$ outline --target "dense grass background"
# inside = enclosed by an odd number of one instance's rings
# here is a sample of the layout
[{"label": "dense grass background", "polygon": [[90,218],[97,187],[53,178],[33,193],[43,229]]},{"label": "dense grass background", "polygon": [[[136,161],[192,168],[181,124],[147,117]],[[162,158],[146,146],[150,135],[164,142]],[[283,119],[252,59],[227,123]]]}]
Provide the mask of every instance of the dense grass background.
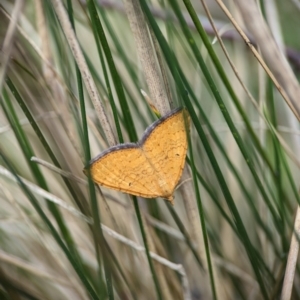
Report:
[{"label": "dense grass background", "polygon": [[[131,1],[125,1],[127,10],[121,1],[2,1],[0,8],[0,172],[0,299],[281,299],[300,299],[297,233],[299,229],[297,211],[299,200],[299,93],[288,84],[298,77],[300,66],[299,21],[300,8],[297,1],[254,1],[242,8],[240,1],[225,3],[237,23],[251,39],[250,43],[242,39],[215,0],[206,2],[237,75],[233,70],[207,18],[200,1],[139,1],[144,16],[133,30],[134,17],[129,13]],[[186,168],[180,186],[176,191],[174,208],[162,199],[142,199],[96,186],[81,172],[90,159],[115,143],[137,141],[149,125],[157,119],[150,107],[149,99],[162,114],[174,107],[187,106],[192,122]],[[285,54],[294,73],[290,73],[270,48],[273,38]],[[259,26],[265,22],[272,33],[261,41],[250,23],[248,16]],[[265,72],[251,50],[253,44],[257,48],[270,69]],[[147,55],[152,55],[158,76],[154,76]],[[141,30],[147,22],[149,31],[138,36],[137,28]],[[152,40],[143,53],[139,52],[150,35]],[[253,5],[259,5],[256,16],[251,9]],[[281,86],[282,96],[276,86],[276,79]],[[141,89],[148,93],[148,98],[141,93]]]}]

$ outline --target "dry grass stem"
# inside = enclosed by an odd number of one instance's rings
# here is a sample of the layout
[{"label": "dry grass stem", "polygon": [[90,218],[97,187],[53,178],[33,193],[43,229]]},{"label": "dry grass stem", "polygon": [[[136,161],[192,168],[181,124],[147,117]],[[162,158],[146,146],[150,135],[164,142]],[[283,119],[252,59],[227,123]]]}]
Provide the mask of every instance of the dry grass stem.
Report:
[{"label": "dry grass stem", "polygon": [[[60,206],[65,209],[71,213],[75,216],[83,220],[88,223],[92,224],[92,219],[86,216],[72,206],[68,204],[64,201],[58,197],[46,191],[38,186],[19,176],[23,182],[33,193],[42,197]],[[0,166],[0,174],[11,180],[15,182],[17,182],[17,181],[14,175],[6,169],[4,167]]]},{"label": "dry grass stem", "polygon": [[239,268],[235,265],[231,263],[226,261],[222,258],[216,255],[213,255],[212,257],[215,264],[216,266],[217,264],[218,268],[222,268],[226,269],[227,272],[237,277],[251,285],[257,287],[258,285],[254,278],[243,270]]},{"label": "dry grass stem", "polygon": [[[201,1],[209,19],[212,27],[215,31],[216,36],[225,55],[233,71],[241,85],[243,89],[258,113],[260,117],[277,138],[281,145],[289,156],[297,165],[300,169],[300,161],[298,158],[290,148],[282,137],[276,129],[267,119],[262,111],[262,109],[252,95],[248,89],[239,75],[239,74],[231,59],[219,34],[216,27],[215,26],[207,6],[204,1]],[[260,125],[259,128],[263,128]]]},{"label": "dry grass stem", "polygon": [[53,6],[55,10],[57,15],[74,57],[81,72],[82,77],[98,117],[99,118],[105,134],[107,141],[110,146],[117,144],[117,142],[104,109],[104,107],[97,89],[91,74],[85,60],[73,30],[67,14],[64,7],[63,3],[59,0],[52,0]]},{"label": "dry grass stem", "polygon": [[[129,21],[136,43],[139,60],[141,61],[142,67],[150,93],[150,97],[156,107],[162,115],[166,114],[170,109],[170,103],[169,105],[164,83],[167,79],[164,70],[162,74],[158,66],[164,68],[155,39],[152,44],[150,37],[154,38],[153,34],[149,34],[146,22],[142,11],[139,2],[135,0],[126,0],[125,5],[126,11]],[[161,272],[159,270],[158,276],[165,295],[171,294],[167,285]],[[150,250],[154,246],[150,240],[149,246],[150,244]],[[158,53],[156,57],[154,50],[154,48]]]},{"label": "dry grass stem", "polygon": [[67,96],[65,92],[64,86],[62,86],[56,76],[56,72],[49,65],[53,65],[53,59],[45,17],[42,4],[42,1],[37,0],[35,1],[36,7],[37,29],[41,42],[42,40],[41,47],[42,52],[46,60],[43,63],[42,68],[43,76],[47,84],[50,88],[51,94],[50,100],[53,104],[53,108],[54,107],[67,134],[74,147],[81,157],[83,156],[79,142],[77,138],[77,134],[74,128],[71,114],[68,108]]},{"label": "dry grass stem", "polygon": [[[300,161],[298,158],[290,148],[285,141],[278,132],[266,118],[261,110],[261,109],[250,92],[245,85],[239,75],[238,72],[230,58],[220,37],[215,27],[212,22],[212,27],[216,30],[215,32],[218,39],[226,57],[232,68],[236,76],[244,90],[259,114],[262,119],[264,120],[268,127],[278,139],[281,145],[289,156],[296,164],[300,169]],[[224,10],[228,12],[228,16],[235,25],[239,28],[237,24],[233,19],[229,12],[224,5],[221,7],[225,9]],[[253,49],[256,51],[254,47]],[[246,35],[245,38],[247,39]],[[219,0],[218,3],[220,2]],[[268,72],[267,73],[270,75]]]},{"label": "dry grass stem", "polygon": [[173,98],[171,92],[170,86],[168,78],[168,74],[166,69],[163,57],[159,45],[152,29],[148,27],[151,36],[151,40],[153,44],[155,51],[159,67],[159,69],[161,73],[163,84],[162,82],[157,80],[157,83],[155,84],[158,84],[165,88],[166,94],[166,96],[168,100],[170,108],[173,109],[174,107],[174,103]]},{"label": "dry grass stem", "polygon": [[20,268],[38,277],[45,279],[67,286],[71,286],[71,283],[67,280],[60,276],[56,274],[49,274],[49,271],[45,271],[37,267],[27,263],[26,261],[19,258],[19,257],[8,254],[1,250],[0,251],[0,260],[2,263],[6,263],[11,265],[12,266]]},{"label": "dry grass stem", "polygon": [[[300,115],[296,77],[300,72],[300,44],[295,38],[300,21],[297,17],[298,10],[291,1],[216,1],[201,0],[196,3],[150,2],[146,0],[97,0],[93,2],[53,0],[49,1],[3,0],[0,5],[0,80],[0,277],[5,284],[1,285],[0,292],[10,298],[65,299],[113,298],[146,300],[155,298],[188,300],[199,298],[212,300],[281,298],[285,300],[299,297],[299,275],[297,271],[299,257],[300,211],[298,201],[300,129],[298,119]],[[165,199],[133,198],[117,189],[119,181],[129,184],[123,191],[152,190],[157,181],[140,181],[140,171],[151,180],[155,174],[160,174],[160,166],[140,168],[141,158],[132,159],[130,150],[120,151],[124,155],[115,169],[106,164],[108,188],[96,185],[94,196],[83,172],[83,142],[88,140],[91,156],[115,144],[115,113],[120,116],[120,129],[125,141],[132,139],[127,128],[141,134],[153,118],[152,111],[158,118],[177,106],[187,105],[192,119],[189,135],[194,159],[186,165],[176,190],[173,211]],[[85,97],[88,134],[82,124],[79,96],[83,91]],[[159,138],[182,147],[180,139],[166,131]],[[116,110],[111,108],[110,103],[119,93],[120,83],[125,97],[116,101]],[[93,201],[93,209],[99,208],[99,219],[96,224],[92,217],[89,200]],[[209,37],[204,42],[197,23],[198,18]],[[198,184],[201,193],[200,208],[195,198],[195,188]],[[164,186],[174,171],[167,178],[157,175],[159,186]],[[286,54],[295,74],[291,74],[282,52]],[[125,176],[122,168],[127,168],[129,162],[134,171]],[[170,157],[169,153],[158,157],[161,165]],[[178,66],[180,77],[169,70]],[[157,29],[161,31],[165,43],[161,44]],[[84,83],[78,81],[77,65]],[[188,91],[188,97],[181,94],[182,88]],[[211,40],[214,48],[204,47]],[[102,252],[103,241],[109,252]],[[190,173],[192,169],[196,171],[195,179]],[[201,227],[203,221],[206,226],[205,233]],[[144,10],[144,1],[150,10]],[[211,263],[207,264],[207,257],[211,257]],[[177,169],[175,164],[167,167]]]},{"label": "dry grass stem", "polygon": [[73,180],[77,182],[82,184],[87,185],[87,180],[86,180],[75,175],[67,171],[65,171],[42,159],[36,157],[32,157],[30,161],[35,162],[45,167],[54,172],[71,180]]},{"label": "dry grass stem", "polygon": [[[162,257],[151,251],[150,250],[150,255],[154,260],[167,267],[177,272],[181,277],[182,282],[184,291],[185,298],[183,299],[191,299],[191,297],[189,289],[188,280],[186,276],[186,272],[181,264],[176,264]],[[104,225],[101,225],[104,232],[106,233],[115,239],[119,241],[137,251],[145,252],[145,248],[142,246],[118,233]]]},{"label": "dry grass stem", "polygon": [[[262,25],[265,30],[263,35],[266,40],[263,40],[264,45],[269,44],[265,41],[267,40],[273,45],[268,48],[263,47],[262,52],[267,51],[271,51],[264,54],[265,59],[270,58],[269,65],[273,67],[275,63],[276,65],[280,60],[282,68],[279,74],[277,67],[272,69],[275,73],[276,76],[272,73],[270,69],[266,64],[247,36],[238,24],[234,19],[229,11],[221,0],[216,0],[216,1],[237,30],[246,43],[249,48],[252,52],[273,82],[277,89],[284,99],[299,121],[300,119],[300,112],[298,104],[295,101],[295,96],[298,95],[298,85],[295,81],[294,75],[291,75],[292,81],[289,85],[282,75],[284,70],[290,74],[290,68],[287,63],[283,55],[279,51],[275,43],[269,34],[264,22],[261,22],[261,27]],[[263,31],[259,26],[254,28],[250,28],[250,32],[253,34]],[[254,20],[250,20],[244,15],[247,24],[252,23],[258,23],[256,19]],[[261,47],[262,40],[260,35],[255,38],[258,38],[257,43]],[[254,1],[252,1],[245,3],[248,10],[248,4],[253,3],[251,7],[255,6]],[[240,4],[241,12],[243,8],[242,1],[237,1],[238,4]],[[256,17],[260,16],[259,12],[254,16]],[[272,55],[268,55],[271,53],[274,54],[274,61]],[[294,97],[290,92],[295,92]],[[280,83],[284,84],[284,90]],[[256,9],[253,9],[252,14],[255,10],[256,13]],[[257,31],[252,32],[251,29],[255,30]],[[246,12],[247,10],[243,11],[246,15]],[[300,97],[300,90],[299,95]]]},{"label": "dry grass stem", "polygon": [[[178,240],[184,241],[185,239],[181,232],[174,228],[168,225],[163,222],[156,219],[145,213],[144,212],[144,216],[147,222],[148,223],[152,226],[156,228]],[[60,175],[65,177],[71,180],[73,180],[81,184],[87,185],[87,180],[81,178],[72,174],[72,173],[62,170],[47,162],[41,159],[36,157],[31,157],[31,161],[35,162]],[[119,205],[120,205],[128,210],[133,214],[134,214],[134,212],[132,208],[117,199],[115,199],[108,194],[104,193],[105,198],[111,199],[112,200]],[[5,174],[8,172],[5,168]],[[86,216],[83,217],[87,218]],[[1,167],[0,170],[1,172]]]},{"label": "dry grass stem", "polygon": [[[35,120],[38,121],[44,120],[47,119],[53,119],[57,117],[56,113],[53,111],[49,111],[51,112],[43,113],[35,117]],[[6,125],[1,127],[0,128],[0,134],[3,133],[7,132],[13,129],[12,128],[10,125]],[[21,125],[30,125],[28,119],[23,118],[25,119],[19,119],[20,126]]]},{"label": "dry grass stem", "polygon": [[[46,55],[44,55],[43,50],[39,48],[32,38],[24,31],[22,27],[20,27],[17,23],[17,28],[19,33],[29,44],[39,57],[40,57],[43,64],[43,67],[47,67],[48,70],[51,70],[52,75],[54,76],[59,83],[64,89],[64,90],[68,91],[68,87],[66,86],[64,81],[57,72],[57,71],[54,65],[47,59]],[[12,20],[11,16],[7,14],[7,12],[0,7],[0,11],[11,21]],[[43,78],[38,78],[41,84],[42,82],[43,84]],[[55,113],[53,112],[43,112],[44,114],[51,113]]]},{"label": "dry grass stem", "polygon": [[294,224],[294,229],[292,235],[290,247],[287,261],[284,279],[281,296],[280,300],[287,300],[291,299],[295,274],[299,252],[300,227],[300,208],[298,205],[297,209],[296,216]]},{"label": "dry grass stem", "polygon": [[[42,229],[37,226],[33,220],[33,217],[28,215],[28,211],[24,207],[24,203],[21,202],[21,199],[16,200],[14,196],[6,187],[0,184],[0,189],[3,193],[14,209],[17,213],[17,222],[21,222],[23,228],[28,227],[33,234],[27,234],[26,237],[29,241],[30,247],[32,243],[32,241],[37,239],[40,243],[38,243],[39,247],[44,251],[43,256],[50,258],[52,266],[56,266],[55,270],[50,267],[51,271],[47,270],[47,273],[55,271],[58,273],[63,272],[62,278],[66,278],[62,284],[66,285],[65,282],[67,281],[69,282],[68,286],[71,286],[77,293],[79,295],[84,298],[84,293],[82,287],[78,283],[78,279],[75,275],[69,268],[65,261],[61,257],[60,255],[56,255],[57,253],[57,249],[48,236]],[[19,261],[14,260],[15,266],[22,268],[34,274],[37,273],[28,265],[22,264],[22,259],[18,260]],[[10,177],[12,175],[1,166],[1,170]],[[9,262],[9,258],[2,253],[1,257]],[[55,283],[60,283],[61,281],[60,277],[56,273],[56,278],[60,279]],[[39,274],[37,278],[44,277],[43,274]],[[31,257],[27,257],[27,261],[31,261]],[[35,256],[34,260],[35,264],[38,258]],[[40,261],[41,264],[45,263],[44,261]]]},{"label": "dry grass stem", "polygon": [[6,75],[6,73],[10,58],[13,48],[14,38],[17,28],[17,23],[19,20],[22,10],[23,10],[24,2],[23,0],[16,0],[8,28],[7,29],[5,37],[3,41],[2,48],[0,54],[0,94],[2,94],[2,89]]},{"label": "dry grass stem", "polygon": [[298,0],[292,0],[292,1],[298,10],[300,10],[300,1]]},{"label": "dry grass stem", "polygon": [[162,115],[165,115],[170,109],[164,85],[163,84],[162,75],[158,67],[157,59],[156,58],[145,19],[138,0],[126,0],[125,5],[126,11],[128,18],[136,43],[138,56],[141,63],[144,74],[150,93],[150,97],[154,102],[155,105],[159,110]]}]

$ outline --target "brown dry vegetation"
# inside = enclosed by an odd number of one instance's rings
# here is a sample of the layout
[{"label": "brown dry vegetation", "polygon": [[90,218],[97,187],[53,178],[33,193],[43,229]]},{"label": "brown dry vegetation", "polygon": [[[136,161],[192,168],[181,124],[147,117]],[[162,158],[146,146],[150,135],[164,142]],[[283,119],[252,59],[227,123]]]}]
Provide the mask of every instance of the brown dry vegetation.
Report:
[{"label": "brown dry vegetation", "polygon": [[[155,1],[129,0],[69,1],[53,0],[41,1],[1,0],[0,6],[0,299],[283,299],[300,299],[297,233],[299,229],[299,139],[300,93],[298,79],[300,64],[299,16],[300,6],[298,1],[209,1]],[[162,115],[175,107],[186,106],[192,121],[187,162],[180,185],[176,191],[174,208],[162,199],[143,199],[96,186],[81,172],[90,159],[114,144],[139,140],[146,129],[156,118],[148,103],[149,98]]]}]

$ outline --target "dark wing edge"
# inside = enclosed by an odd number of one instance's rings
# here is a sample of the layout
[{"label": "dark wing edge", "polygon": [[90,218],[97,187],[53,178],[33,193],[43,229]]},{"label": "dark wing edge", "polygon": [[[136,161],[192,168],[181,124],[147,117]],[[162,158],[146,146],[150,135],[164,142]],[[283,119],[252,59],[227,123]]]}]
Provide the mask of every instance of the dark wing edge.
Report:
[{"label": "dark wing edge", "polygon": [[177,108],[172,110],[162,117],[147,127],[141,139],[136,143],[140,146],[142,146],[144,144],[148,137],[149,137],[156,127],[162,123],[171,116],[174,115],[179,112],[185,109],[183,107],[179,107]]},{"label": "dark wing edge", "polygon": [[157,126],[162,123],[171,116],[185,109],[183,107],[179,107],[177,108],[172,110],[162,117],[147,127],[143,134],[142,138],[136,143],[130,143],[118,144],[109,148],[105,150],[95,157],[89,161],[85,167],[84,167],[83,171],[87,176],[87,172],[89,168],[93,163],[102,158],[106,155],[112,152],[120,150],[120,149],[137,148],[141,147]]},{"label": "dark wing edge", "polygon": [[118,144],[109,148],[105,150],[95,157],[89,161],[85,167],[84,167],[83,171],[87,176],[87,172],[91,165],[98,160],[111,153],[122,149],[139,148],[139,145],[136,143],[126,143],[122,144]]}]

